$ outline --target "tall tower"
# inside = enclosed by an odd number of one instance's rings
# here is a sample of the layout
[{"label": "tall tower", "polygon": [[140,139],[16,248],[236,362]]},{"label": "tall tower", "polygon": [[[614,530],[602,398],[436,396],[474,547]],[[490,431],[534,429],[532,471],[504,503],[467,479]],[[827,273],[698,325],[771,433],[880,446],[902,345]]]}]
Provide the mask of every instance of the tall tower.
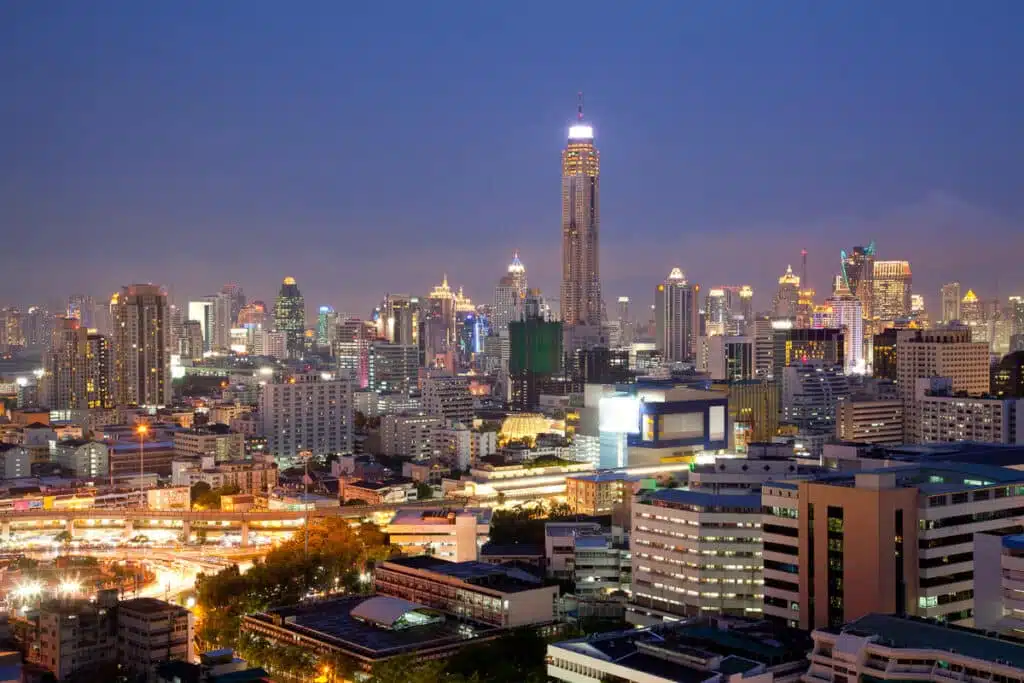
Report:
[{"label": "tall tower", "polygon": [[169,314],[166,290],[151,284],[136,284],[125,287],[111,298],[111,317],[113,321],[112,345],[114,354],[113,372],[115,401],[118,406],[165,406],[171,403],[170,356],[168,346],[168,330]]},{"label": "tall tower", "polygon": [[515,251],[512,260],[507,269],[507,274],[501,278],[495,289],[494,300],[494,308],[492,316],[492,329],[496,332],[507,331],[510,322],[520,320],[523,313],[523,305],[528,291],[526,269]]},{"label": "tall tower", "polygon": [[293,277],[285,277],[275,303],[274,318],[276,331],[285,333],[287,353],[290,358],[301,358],[306,322],[304,299]]},{"label": "tall tower", "polygon": [[896,319],[908,317],[911,313],[912,275],[909,261],[875,261],[873,265],[873,291],[872,295],[873,315],[883,327],[891,325]]},{"label": "tall tower", "polygon": [[694,359],[696,352],[696,341],[699,334],[698,297],[699,285],[690,285],[680,268],[673,268],[665,281],[657,286],[655,294],[656,338],[657,347],[666,361],[682,361]]},{"label": "tall tower", "polygon": [[599,271],[600,185],[599,153],[594,144],[593,128],[583,122],[583,109],[581,92],[576,123],[569,128],[567,145],[562,154],[562,267],[561,306],[564,325],[601,325],[602,300]]},{"label": "tall tower", "polygon": [[941,322],[945,324],[960,320],[961,316],[961,285],[957,280],[946,284],[942,286],[940,295],[941,301]]},{"label": "tall tower", "polygon": [[860,246],[853,247],[851,254],[841,249],[841,258],[842,278],[847,288],[851,294],[861,300],[864,318],[871,321],[874,317],[873,294],[874,266],[876,251],[875,244],[873,240],[866,247]]}]

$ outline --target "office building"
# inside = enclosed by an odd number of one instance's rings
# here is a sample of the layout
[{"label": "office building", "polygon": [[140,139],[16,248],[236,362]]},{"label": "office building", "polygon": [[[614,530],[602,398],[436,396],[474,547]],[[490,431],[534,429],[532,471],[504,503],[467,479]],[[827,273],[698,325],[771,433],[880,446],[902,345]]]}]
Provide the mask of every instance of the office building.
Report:
[{"label": "office building", "polygon": [[1024,504],[1018,495],[1024,474],[1008,468],[948,462],[922,462],[883,469],[826,475],[810,480],[770,483],[762,489],[764,517],[765,614],[807,629],[839,626],[874,612],[905,614],[970,625],[973,613],[974,532],[1018,533]]},{"label": "office building", "polygon": [[1001,398],[1024,398],[1024,350],[1012,352],[1001,359],[999,363],[991,369],[991,389],[994,396]]},{"label": "office building", "polygon": [[909,317],[912,311],[912,275],[909,261],[875,261],[873,267],[873,316],[882,328],[891,326],[896,320]]},{"label": "office building", "polygon": [[279,473],[277,464],[272,461],[258,459],[244,460],[216,461],[212,455],[187,457],[176,456],[171,467],[171,477],[173,486],[190,487],[200,482],[206,483],[212,489],[220,489],[227,486],[237,487],[239,494],[252,494],[272,491],[278,485]]},{"label": "office building", "polygon": [[[875,244],[873,240],[866,246],[855,246],[849,253],[844,250],[840,251],[841,265],[841,273],[840,278],[848,291],[862,302],[864,319],[873,320],[874,316],[874,266],[876,251]],[[875,332],[871,328],[870,333]]]},{"label": "office building", "polygon": [[961,298],[961,286],[959,282],[951,282],[942,286],[940,293],[941,308],[940,319],[939,323],[947,325],[961,320],[961,312],[960,308]]},{"label": "office building", "polygon": [[727,334],[731,320],[731,291],[721,287],[709,289],[705,298],[704,311],[704,334],[708,336],[722,335]]},{"label": "office building", "polygon": [[56,442],[53,451],[53,460],[72,476],[87,479],[104,479],[109,476],[109,446],[101,442],[78,439],[64,439]]},{"label": "office building", "polygon": [[861,394],[855,394],[842,399],[837,403],[836,436],[840,441],[873,444],[903,444],[903,403],[899,398],[883,399]]},{"label": "office building", "polygon": [[117,603],[117,650],[122,672],[146,681],[154,680],[157,663],[173,660],[189,661],[192,657],[193,626],[191,613],[183,607],[152,598],[135,598]]},{"label": "office building", "polygon": [[698,297],[699,285],[689,283],[681,269],[673,268],[664,282],[658,285],[655,292],[656,345],[666,361],[677,362],[692,360],[696,357],[696,342],[700,332],[699,307]]},{"label": "office building", "polygon": [[568,141],[562,155],[562,261],[561,318],[566,326],[602,324],[603,303],[599,270],[600,194],[600,172],[599,153],[594,144],[594,132],[592,126],[583,122],[582,99],[578,109],[578,121],[569,128]]},{"label": "office building", "polygon": [[827,365],[843,365],[846,357],[846,339],[843,330],[834,328],[796,329],[784,321],[773,321],[772,377],[781,382],[784,368],[791,365],[818,362]]},{"label": "office building", "polygon": [[633,488],[638,478],[625,472],[603,471],[599,473],[570,475],[566,479],[566,502],[573,514],[591,516],[611,515],[616,507],[624,502],[626,498],[633,495]]},{"label": "office building", "polygon": [[754,339],[747,337],[716,335],[698,337],[698,351],[696,359],[696,370],[705,373],[714,381],[744,381],[752,379],[755,375],[754,358]]},{"label": "office building", "polygon": [[173,432],[173,441],[176,454],[180,456],[213,456],[216,461],[239,460],[244,456],[244,449],[245,439],[243,434],[233,431],[225,424],[215,423],[181,430]]},{"label": "office building", "polygon": [[186,320],[183,326],[183,334],[179,344],[177,351],[183,359],[190,359],[194,361],[202,360],[205,346],[201,322],[196,320]]},{"label": "office building", "polygon": [[400,414],[394,415],[386,414],[381,417],[380,432],[381,448],[384,455],[416,458],[436,456],[434,433],[445,425],[445,420],[442,416],[419,414]]},{"label": "office building", "polygon": [[826,305],[832,312],[831,326],[842,330],[844,337],[844,354],[843,363],[844,371],[848,374],[865,374],[866,366],[864,355],[864,323],[862,302],[843,287],[835,292],[832,297],[826,300]]},{"label": "office building", "polygon": [[336,361],[339,376],[353,380],[354,386],[358,389],[365,389],[369,387],[369,360],[370,348],[376,338],[376,324],[371,320],[363,320],[355,318],[348,318],[336,324],[336,337],[333,351]]},{"label": "office building", "polygon": [[171,403],[170,354],[168,348],[167,326],[168,312],[167,294],[162,288],[149,284],[136,284],[125,287],[111,298],[111,315],[114,323],[112,337],[114,402],[119,406],[135,406],[162,407]]},{"label": "office building", "polygon": [[495,289],[491,323],[492,332],[507,331],[510,322],[520,320],[523,316],[523,303],[528,292],[526,268],[519,259],[518,252],[515,252],[512,260],[507,269],[507,274],[502,277]]},{"label": "office building", "polygon": [[309,450],[315,455],[344,454],[352,451],[352,391],[350,381],[317,373],[302,373],[263,385],[260,397],[260,415],[262,419],[263,433],[267,440],[267,452],[284,462],[294,462],[302,451]]},{"label": "office building", "polygon": [[43,401],[46,406],[56,410],[79,410],[87,407],[86,385],[88,369],[88,332],[77,319],[71,318],[61,319],[53,336],[53,344],[49,353],[45,355],[45,374],[41,381],[45,380],[46,389]]},{"label": "office building", "polygon": [[1024,647],[1018,642],[996,637],[994,633],[960,626],[955,627],[930,620],[886,614],[868,614],[844,626],[815,629],[812,634],[814,646],[808,657],[811,665],[801,680],[807,683],[821,683],[840,680],[870,680],[878,683],[913,680],[922,683],[943,683],[950,680],[1018,681],[1024,677]]},{"label": "office building", "polygon": [[737,452],[745,452],[748,444],[770,441],[777,433],[779,425],[780,403],[780,393],[775,380],[752,379],[746,381],[716,382],[711,385],[711,390],[725,395],[728,401],[729,413],[729,423],[732,428],[732,443]]},{"label": "office building", "polygon": [[415,388],[418,380],[419,362],[419,349],[413,345],[400,345],[379,341],[369,343],[367,351],[367,388],[373,391],[382,393],[395,392],[407,394]]},{"label": "office building", "polygon": [[951,383],[948,378],[921,378],[916,380],[918,419],[918,431],[914,442],[923,443],[968,441],[972,442],[1009,444],[1024,443],[1024,400],[1015,398],[999,398],[992,396],[971,396],[954,394],[951,388]]},{"label": "office building", "polygon": [[872,349],[872,377],[890,380],[894,382],[898,380],[897,367],[897,356],[896,349],[899,331],[895,328],[889,328],[873,336]]},{"label": "office building", "polygon": [[760,614],[763,600],[763,587],[761,551],[761,497],[759,493],[718,494],[678,489],[642,493],[632,504],[632,529],[630,537],[632,556],[632,599],[626,615],[627,621],[639,625],[648,625],[662,620],[711,614],[748,616]]},{"label": "office building", "polygon": [[988,334],[986,312],[981,302],[973,290],[969,289],[960,302],[960,323],[968,327],[971,331],[973,341],[990,341]]},{"label": "office building", "polygon": [[781,422],[796,428],[796,445],[799,452],[819,456],[823,443],[833,438],[836,432],[836,415],[838,403],[851,394],[849,383],[841,365],[828,365],[816,362],[789,366],[784,369],[782,378]]},{"label": "office building", "polygon": [[420,298],[406,294],[395,294],[387,293],[382,306],[383,337],[393,344],[403,346],[418,346],[419,342],[420,322]]},{"label": "office building", "polygon": [[911,444],[920,432],[918,407],[916,403],[917,378],[946,377],[952,380],[950,388],[952,392],[965,392],[969,395],[987,394],[990,388],[989,355],[987,343],[972,342],[970,330],[961,329],[899,330],[897,337],[897,386],[904,405],[904,440]]},{"label": "office building", "polygon": [[17,444],[0,442],[0,461],[2,464],[3,475],[4,479],[11,479],[23,477],[27,477],[31,475],[31,465],[33,461],[33,453],[27,447]]},{"label": "office building", "polygon": [[547,624],[555,620],[555,600],[559,592],[558,587],[529,582],[507,568],[476,562],[452,562],[427,556],[386,560],[376,566],[374,582],[378,593],[404,599],[476,621],[504,628]]},{"label": "office building", "polygon": [[475,561],[479,559],[479,550],[489,539],[492,510],[488,508],[475,509],[419,508],[413,509],[409,508],[397,511],[391,521],[382,529],[388,536],[391,544],[399,547],[403,554],[410,556],[427,555],[454,562]]},{"label": "office building", "polygon": [[549,680],[570,683],[604,683],[610,681],[621,683],[737,683],[742,680],[756,680],[762,683],[797,683],[807,668],[806,654],[811,642],[806,634],[794,629],[777,627],[762,620],[717,618],[660,624],[642,629],[632,629],[590,635],[584,638],[553,643],[547,646],[547,675]]},{"label": "office building", "polygon": [[772,313],[774,317],[793,320],[797,318],[800,295],[800,277],[793,273],[791,265],[787,265],[786,271],[778,280],[778,289],[773,301]]},{"label": "office building", "polygon": [[287,357],[292,358],[301,358],[303,350],[306,324],[305,302],[294,278],[286,277],[283,281],[274,308],[274,323],[275,331],[285,333]]},{"label": "office building", "polygon": [[497,433],[490,431],[476,431],[461,423],[444,425],[433,432],[434,446],[434,452],[440,460],[456,470],[465,470],[478,462],[482,458],[497,452]]}]

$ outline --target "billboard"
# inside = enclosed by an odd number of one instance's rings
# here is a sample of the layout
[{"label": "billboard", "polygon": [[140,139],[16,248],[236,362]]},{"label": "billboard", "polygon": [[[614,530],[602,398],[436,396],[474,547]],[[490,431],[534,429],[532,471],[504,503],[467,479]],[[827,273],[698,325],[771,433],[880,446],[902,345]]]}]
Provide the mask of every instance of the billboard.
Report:
[{"label": "billboard", "polygon": [[640,398],[633,396],[612,396],[599,399],[599,432],[634,434],[638,434],[640,426]]}]

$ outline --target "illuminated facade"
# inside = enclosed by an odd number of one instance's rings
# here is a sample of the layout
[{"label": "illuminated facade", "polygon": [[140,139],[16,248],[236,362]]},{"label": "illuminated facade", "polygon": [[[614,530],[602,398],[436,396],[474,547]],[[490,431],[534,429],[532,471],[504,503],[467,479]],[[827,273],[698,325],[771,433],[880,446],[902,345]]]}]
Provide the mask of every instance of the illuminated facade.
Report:
[{"label": "illuminated facade", "polygon": [[697,295],[699,291],[699,285],[689,283],[680,268],[673,268],[665,281],[657,286],[655,296],[656,342],[666,361],[684,361],[693,359],[696,355],[696,343],[699,332],[699,316]]},{"label": "illuminated facade", "polygon": [[864,318],[869,320],[873,319],[874,313],[873,297],[874,291],[873,282],[875,272],[874,268],[876,249],[873,241],[867,246],[855,246],[849,254],[844,250],[840,252],[841,260],[841,278],[851,294],[861,300]]},{"label": "illuminated facade", "polygon": [[419,344],[420,312],[420,298],[406,294],[395,294],[387,293],[382,307],[383,335],[390,343],[405,346],[415,346]]},{"label": "illuminated facade", "polygon": [[875,261],[873,267],[873,318],[877,319],[880,327],[891,326],[897,319],[910,317],[912,301],[911,297],[912,277],[909,261]]},{"label": "illuminated facade", "polygon": [[576,125],[570,126],[567,146],[562,155],[562,270],[561,303],[562,321],[569,326],[583,324],[600,325],[602,321],[602,300],[599,270],[600,188],[599,153],[594,144],[593,128],[583,123],[581,102]]},{"label": "illuminated facade", "polygon": [[112,334],[114,394],[117,406],[165,406],[171,403],[170,356],[168,346],[168,309],[167,294],[161,287],[150,284],[136,284],[125,287],[111,298],[111,316],[114,323]]},{"label": "illuminated facade", "polygon": [[863,374],[866,369],[864,354],[864,322],[862,310],[862,302],[844,287],[825,302],[832,310],[832,327],[843,329],[845,340],[843,367],[847,374]]},{"label": "illuminated facade", "polygon": [[509,323],[522,318],[524,301],[528,291],[526,270],[515,251],[512,261],[508,266],[507,274],[501,278],[495,289],[494,300],[494,307],[491,320],[491,329],[495,332],[507,331]]},{"label": "illuminated facade", "polygon": [[327,305],[319,307],[318,311],[317,328],[317,345],[320,347],[332,348],[334,340],[336,336],[336,330],[338,319],[338,315],[332,306]]},{"label": "illuminated facade", "polygon": [[285,334],[287,356],[290,358],[301,358],[303,350],[306,320],[305,315],[305,302],[294,278],[285,277],[275,304],[274,314],[275,330]]},{"label": "illuminated facade", "polygon": [[791,265],[787,265],[786,272],[778,280],[779,287],[773,302],[773,312],[776,317],[793,319],[797,318],[799,299],[800,277],[793,273]]},{"label": "illuminated facade", "polygon": [[705,302],[705,332],[706,336],[726,335],[727,329],[730,318],[731,301],[730,292],[723,288],[713,288],[708,290]]}]

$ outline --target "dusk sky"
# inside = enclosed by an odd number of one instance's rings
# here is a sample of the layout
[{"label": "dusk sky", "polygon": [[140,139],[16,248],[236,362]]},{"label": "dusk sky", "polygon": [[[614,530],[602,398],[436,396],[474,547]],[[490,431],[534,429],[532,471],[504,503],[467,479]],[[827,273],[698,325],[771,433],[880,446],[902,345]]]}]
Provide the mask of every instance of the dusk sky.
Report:
[{"label": "dusk sky", "polygon": [[8,0],[0,5],[0,305],[60,301],[73,292],[105,296],[124,283],[150,281],[167,285],[178,303],[238,280],[251,298],[272,299],[283,276],[295,276],[308,302],[365,317],[386,291],[426,293],[445,273],[478,303],[487,302],[514,249],[519,250],[532,284],[557,297],[560,274],[560,151],[581,89],[602,162],[602,278],[609,307],[620,294],[651,304],[654,285],[677,265],[703,285],[751,283],[764,309],[784,268],[808,248],[812,284],[825,293],[842,249],[876,239],[880,259],[911,259],[915,286],[934,312],[940,283],[957,278],[983,296],[1024,294],[1024,39],[1024,3],[1019,0],[742,1],[546,2],[348,2]]}]

